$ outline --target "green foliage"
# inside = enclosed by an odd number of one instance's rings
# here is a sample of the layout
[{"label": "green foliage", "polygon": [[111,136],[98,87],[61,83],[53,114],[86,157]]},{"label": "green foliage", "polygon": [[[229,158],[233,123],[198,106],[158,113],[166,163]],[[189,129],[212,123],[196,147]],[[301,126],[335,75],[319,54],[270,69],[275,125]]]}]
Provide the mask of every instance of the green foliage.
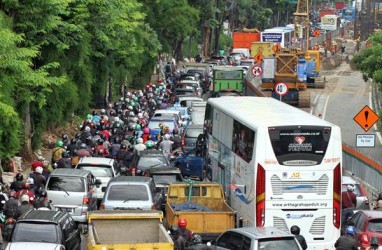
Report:
[{"label": "green foliage", "polygon": [[372,46],[364,49],[353,57],[353,61],[357,68],[362,72],[363,78],[366,82],[368,79],[372,79],[382,87],[382,59],[380,56],[380,52],[382,49],[382,32],[375,32],[369,39],[371,42]]}]

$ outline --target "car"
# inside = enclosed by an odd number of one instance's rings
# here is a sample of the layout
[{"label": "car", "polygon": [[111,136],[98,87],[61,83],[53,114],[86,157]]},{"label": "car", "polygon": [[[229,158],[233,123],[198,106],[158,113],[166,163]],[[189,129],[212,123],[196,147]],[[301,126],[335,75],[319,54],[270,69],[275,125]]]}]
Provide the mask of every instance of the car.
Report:
[{"label": "car", "polygon": [[174,92],[174,97],[177,98],[181,97],[182,96],[193,96],[198,97],[197,94],[197,93],[194,89],[186,88],[176,88]]},{"label": "car", "polygon": [[289,232],[272,227],[244,227],[242,228],[231,229],[221,234],[217,239],[217,240],[210,243],[211,244],[210,249],[220,250],[229,249],[264,250],[269,249],[297,250],[302,250],[302,249],[294,235],[290,234]]},{"label": "car", "polygon": [[196,143],[198,136],[204,132],[204,128],[203,124],[190,124],[186,129],[183,135],[182,136],[182,149],[184,152],[188,152],[189,151],[196,148]]},{"label": "car", "polygon": [[106,189],[105,194],[100,206],[100,210],[132,210],[136,209],[143,210],[151,210],[160,209],[162,204],[162,196],[160,192],[156,192],[156,188],[153,179],[149,177],[137,176],[120,176],[111,179]]},{"label": "car", "polygon": [[355,233],[356,231],[355,237],[357,240],[359,249],[363,250],[366,249],[370,246],[370,239],[374,236],[379,237],[380,241],[380,244],[382,244],[382,211],[368,210],[370,211],[364,210],[360,210],[355,213],[352,217],[343,224],[342,229],[342,234],[348,225],[353,225],[355,228]]},{"label": "car", "polygon": [[210,82],[210,78],[209,69],[207,68],[201,68],[203,67],[198,68],[194,68],[190,67],[192,68],[186,68],[186,73],[189,74],[197,74],[199,75],[202,82],[202,87],[204,91],[207,91],[209,87]]},{"label": "car", "polygon": [[97,200],[98,206],[102,199],[107,185],[111,178],[121,175],[121,170],[117,163],[114,159],[101,157],[82,157],[79,161],[75,168],[76,169],[89,170],[93,175],[97,179],[101,180],[101,184],[97,187],[96,186],[95,197]]},{"label": "car", "polygon": [[178,120],[172,116],[171,117],[167,116],[165,117],[153,117],[149,120],[148,125],[149,130],[150,128],[150,134],[151,138],[153,141],[157,141],[158,140],[158,136],[161,130],[160,126],[161,124],[166,126],[169,128],[170,132],[170,134],[172,134],[175,128],[179,131],[181,131],[181,127],[178,123]]},{"label": "car", "polygon": [[180,113],[182,121],[183,127],[187,127],[190,123],[191,119],[191,112],[190,108],[186,107],[182,107],[179,103],[176,103],[172,106],[167,108],[167,110],[178,110]]},{"label": "car", "polygon": [[360,183],[353,178],[349,176],[342,176],[342,191],[346,191],[347,189],[347,185],[349,184],[353,184],[355,187],[354,194],[356,195],[357,199],[357,205],[355,209],[356,210],[369,210],[371,209],[371,205],[368,198],[367,194],[365,190]]},{"label": "car", "polygon": [[181,124],[182,122],[181,114],[179,110],[161,109],[157,110],[156,110],[153,116],[154,117],[166,117],[171,116],[169,117],[174,117],[178,124]]},{"label": "car", "polygon": [[192,149],[179,155],[175,161],[174,166],[180,169],[182,176],[188,178],[203,181],[205,175],[204,168],[204,159],[202,155],[196,154],[196,149]]},{"label": "car", "polygon": [[191,74],[181,74],[179,79],[180,81],[185,80],[190,80],[201,81],[200,79],[200,75],[198,73],[194,74],[190,73]]},{"label": "car", "polygon": [[101,185],[101,180],[97,180],[90,171],[79,169],[55,169],[50,175],[47,181],[46,186],[47,195],[51,201],[51,205],[54,210],[69,212],[74,220],[79,223],[87,223],[87,212],[96,209],[97,201],[95,194],[95,187]]},{"label": "car", "polygon": [[78,226],[68,212],[58,211],[30,210],[21,216],[13,226],[13,229],[9,237],[9,241],[6,250],[29,249],[33,249],[38,250],[42,249],[47,250],[62,250],[64,249],[81,250],[81,244],[80,231]]},{"label": "car", "polygon": [[167,189],[170,184],[176,182],[183,182],[183,178],[179,169],[175,167],[156,167],[154,168],[150,168],[148,171],[148,176],[152,178],[154,181],[157,191],[161,193],[164,198],[161,206],[162,210],[164,210],[166,202],[167,193]]},{"label": "car", "polygon": [[176,88],[188,88],[192,89],[197,92],[197,96],[201,98],[203,94],[203,90],[201,86],[200,81],[190,80],[181,80],[176,86]]},{"label": "car", "polygon": [[136,169],[135,170],[135,174],[138,175],[147,175],[150,168],[166,167],[170,167],[171,165],[168,159],[163,153],[163,151],[159,150],[144,150],[146,151],[142,151],[138,154],[139,153],[134,153],[131,167]]},{"label": "car", "polygon": [[192,104],[192,102],[197,101],[205,101],[202,98],[194,96],[181,96],[183,97],[179,97],[179,101],[178,102],[182,107],[186,107],[191,108]]}]

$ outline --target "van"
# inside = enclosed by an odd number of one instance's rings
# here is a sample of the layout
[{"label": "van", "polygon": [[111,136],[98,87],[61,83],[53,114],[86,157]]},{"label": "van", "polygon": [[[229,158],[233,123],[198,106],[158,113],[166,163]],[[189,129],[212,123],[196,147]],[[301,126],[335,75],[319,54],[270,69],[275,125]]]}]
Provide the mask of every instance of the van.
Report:
[{"label": "van", "polygon": [[93,176],[101,181],[101,183],[96,189],[95,193],[95,197],[97,200],[98,205],[102,201],[105,190],[107,185],[111,178],[115,177],[120,175],[120,168],[115,160],[113,159],[101,157],[82,157],[75,168],[77,169],[88,170],[93,174]]},{"label": "van", "polygon": [[121,176],[111,179],[106,189],[105,194],[100,206],[100,209],[105,210],[132,210],[136,209],[143,210],[150,210],[160,208],[162,203],[162,197],[161,193],[156,191],[156,188],[153,179],[149,177],[137,176]]},{"label": "van", "polygon": [[248,58],[246,59],[250,58],[251,54],[250,55],[250,50],[247,48],[234,48],[232,51],[232,53],[240,53],[244,54],[245,58]]},{"label": "van", "polygon": [[191,111],[191,116],[192,124],[204,124],[204,119],[205,115],[206,105],[207,102],[203,101],[204,102],[192,102]]},{"label": "van", "polygon": [[50,175],[47,181],[46,186],[47,195],[52,202],[51,205],[53,210],[68,212],[72,217],[74,221],[81,223],[87,223],[87,212],[96,209],[96,203],[95,188],[101,184],[101,181],[95,178],[90,171],[77,169],[55,169]]}]

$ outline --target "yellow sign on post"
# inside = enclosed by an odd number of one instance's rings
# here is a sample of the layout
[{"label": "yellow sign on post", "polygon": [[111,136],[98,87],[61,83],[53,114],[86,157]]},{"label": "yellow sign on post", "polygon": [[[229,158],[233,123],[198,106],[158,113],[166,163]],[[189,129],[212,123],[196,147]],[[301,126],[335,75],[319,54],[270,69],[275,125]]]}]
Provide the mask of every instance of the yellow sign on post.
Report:
[{"label": "yellow sign on post", "polygon": [[353,118],[356,123],[361,126],[362,129],[366,132],[379,120],[379,116],[367,105]]}]

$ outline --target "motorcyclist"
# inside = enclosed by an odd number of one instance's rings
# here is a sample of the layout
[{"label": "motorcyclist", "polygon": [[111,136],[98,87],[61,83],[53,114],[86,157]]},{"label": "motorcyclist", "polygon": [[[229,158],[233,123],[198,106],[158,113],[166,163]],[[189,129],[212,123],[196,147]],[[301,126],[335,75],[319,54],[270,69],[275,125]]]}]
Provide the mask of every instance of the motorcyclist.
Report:
[{"label": "motorcyclist", "polygon": [[101,139],[99,141],[98,139],[98,144],[94,149],[94,155],[97,156],[107,157],[109,156],[109,152],[107,148],[103,145],[104,141],[105,140]]},{"label": "motorcyclist", "polygon": [[33,162],[31,167],[31,171],[35,171],[35,170],[38,166],[42,166],[42,162],[45,160],[43,156],[39,155],[37,158],[37,160]]},{"label": "motorcyclist", "polygon": [[144,127],[143,129],[143,133],[142,138],[144,143],[146,143],[149,139],[150,133],[150,129],[148,127]]},{"label": "motorcyclist", "polygon": [[29,204],[33,204],[35,200],[34,192],[33,194],[30,190],[30,184],[28,183],[23,183],[23,189],[17,192],[16,193],[15,198],[20,200],[21,203],[21,198],[23,195],[27,195],[28,197],[28,202]]},{"label": "motorcyclist", "polygon": [[44,207],[50,209],[51,209],[50,203],[47,197],[47,192],[45,190],[41,190],[41,191],[38,198],[36,198],[34,205],[35,209],[38,209]]},{"label": "motorcyclist", "polygon": [[57,163],[57,168],[71,168],[72,166],[72,160],[68,152],[67,151],[63,151],[62,153],[62,157],[61,158]]},{"label": "motorcyclist", "polygon": [[31,173],[30,176],[34,181],[34,187],[35,193],[41,187],[45,187],[46,181],[45,177],[41,174],[43,173],[43,168],[41,167],[37,167],[35,172]]},{"label": "motorcyclist", "polygon": [[3,192],[3,188],[0,184],[0,211],[4,211],[4,207],[7,200],[9,199],[7,194]]},{"label": "motorcyclist", "polygon": [[172,149],[175,150],[176,150],[182,147],[182,139],[180,135],[179,134],[177,129],[174,129],[173,132],[173,136],[172,138],[173,142]]},{"label": "motorcyclist", "polygon": [[203,244],[202,241],[202,237],[200,235],[196,234],[194,234],[192,238],[191,245],[188,249],[189,250],[206,250],[211,249],[208,246]]},{"label": "motorcyclist", "polygon": [[17,209],[17,213],[16,218],[20,218],[23,214],[31,210],[34,210],[34,207],[29,203],[30,201],[30,199],[28,195],[25,194],[21,196],[21,204]]},{"label": "motorcyclist", "polygon": [[110,149],[110,153],[112,157],[116,157],[117,154],[121,147],[121,141],[120,137],[116,137],[115,136],[114,141],[111,145]]},{"label": "motorcyclist", "polygon": [[7,219],[10,218],[16,218],[17,214],[17,209],[20,203],[19,202],[17,199],[15,199],[16,192],[14,190],[10,190],[9,194],[9,198],[5,203],[4,208],[4,212]]},{"label": "motorcyclist", "polygon": [[357,204],[356,195],[354,194],[355,186],[354,184],[348,184],[347,187],[347,191],[343,191],[341,195],[342,201],[342,217],[341,219],[342,223],[344,222],[354,214],[354,209],[355,209]]},{"label": "motorcyclist", "polygon": [[22,173],[18,173],[17,175],[16,173],[15,181],[13,181],[10,187],[10,189],[16,191],[16,192],[21,190],[22,189],[24,176]]},{"label": "motorcyclist", "polygon": [[59,139],[56,143],[56,147],[52,150],[52,166],[55,162],[56,163],[61,159],[62,155],[63,152],[65,151],[63,142],[60,140]]},{"label": "motorcyclist", "polygon": [[139,156],[140,151],[142,151],[146,149],[146,145],[144,143],[143,145],[143,140],[142,138],[138,138],[137,140],[137,144],[134,146],[134,150],[138,153]]},{"label": "motorcyclist", "polygon": [[295,235],[296,238],[299,242],[303,250],[306,250],[307,248],[307,244],[305,238],[301,235],[300,234],[300,229],[297,225],[293,225],[290,230],[291,234]]},{"label": "motorcyclist", "polygon": [[180,218],[178,222],[179,232],[179,233],[184,239],[186,244],[185,244],[186,246],[190,245],[192,238],[192,232],[186,228],[187,226],[187,220],[184,218]]},{"label": "motorcyclist", "polygon": [[61,139],[63,143],[64,147],[67,147],[70,143],[70,141],[68,135],[69,134],[63,133],[61,137]]},{"label": "motorcyclist", "polygon": [[164,136],[164,140],[159,144],[159,149],[163,151],[163,153],[167,156],[171,154],[172,152],[172,147],[174,143],[175,142],[170,141],[170,136],[169,134],[165,134]]},{"label": "motorcyclist", "polygon": [[336,250],[356,250],[358,249],[358,245],[356,239],[354,239],[355,232],[355,228],[352,226],[348,226],[345,231],[345,235],[340,236],[338,240],[336,242],[334,246],[336,247]]},{"label": "motorcyclist", "polygon": [[87,149],[87,145],[84,143],[83,142],[80,146],[80,148],[77,152],[77,154],[80,158],[85,157],[90,157],[91,155],[91,154]]}]

